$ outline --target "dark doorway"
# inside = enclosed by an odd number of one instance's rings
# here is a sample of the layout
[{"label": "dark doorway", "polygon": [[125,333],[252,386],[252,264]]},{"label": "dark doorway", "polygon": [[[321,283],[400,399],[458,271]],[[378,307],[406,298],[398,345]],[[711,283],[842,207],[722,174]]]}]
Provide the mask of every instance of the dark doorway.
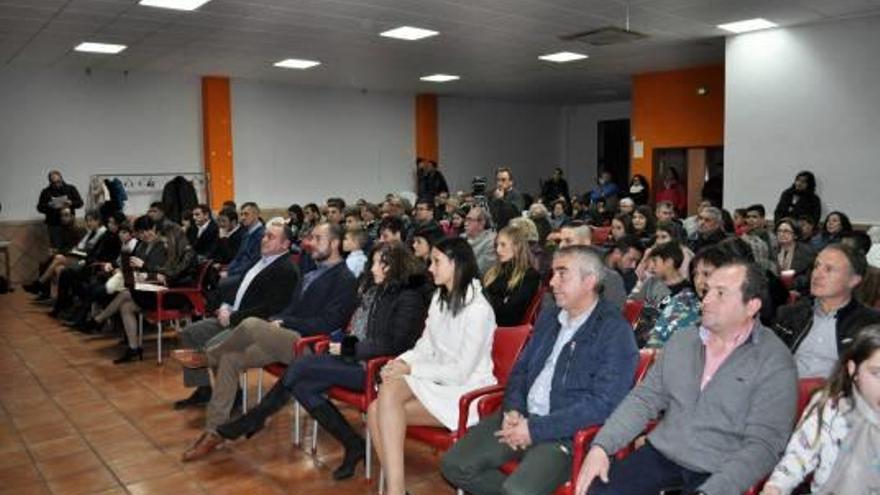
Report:
[{"label": "dark doorway", "polygon": [[628,190],[630,167],[630,120],[626,119],[602,121],[598,122],[597,175],[605,170],[610,171],[615,181],[622,190]]}]

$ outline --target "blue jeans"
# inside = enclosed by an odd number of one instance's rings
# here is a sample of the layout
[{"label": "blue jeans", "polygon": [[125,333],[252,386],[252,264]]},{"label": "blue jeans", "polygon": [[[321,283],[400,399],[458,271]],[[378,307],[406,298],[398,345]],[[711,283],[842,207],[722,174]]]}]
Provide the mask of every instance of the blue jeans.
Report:
[{"label": "blue jeans", "polygon": [[336,356],[323,354],[304,356],[294,361],[287,369],[282,378],[283,384],[307,410],[313,410],[327,401],[324,393],[333,386],[340,386],[353,391],[360,392],[364,391],[364,384],[366,377],[366,371],[360,362],[347,362]]},{"label": "blue jeans", "polygon": [[648,443],[621,461],[612,463],[609,473],[609,483],[605,484],[598,478],[594,479],[588,495],[641,495],[656,494],[663,490],[680,489],[682,494],[689,495],[695,492],[709,477],[709,473],[701,473],[689,470],[678,465],[668,459]]}]

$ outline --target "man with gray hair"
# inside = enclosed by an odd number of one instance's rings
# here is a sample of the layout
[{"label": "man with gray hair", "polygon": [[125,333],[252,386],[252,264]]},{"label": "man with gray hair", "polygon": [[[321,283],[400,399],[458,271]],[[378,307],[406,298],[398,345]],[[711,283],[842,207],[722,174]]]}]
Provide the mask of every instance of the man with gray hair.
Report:
[{"label": "man with gray hair", "polygon": [[[621,311],[626,301],[627,294],[622,276],[616,271],[608,267],[603,264],[603,271],[601,283],[600,294]],[[597,248],[592,248],[591,234],[591,230],[590,226],[579,222],[572,222],[562,227],[559,232],[560,244],[561,249],[570,246],[586,246],[601,258],[605,256]]]},{"label": "man with gray hair", "polygon": [[479,206],[475,206],[470,209],[465,218],[464,236],[471,247],[476,258],[479,271],[481,276],[496,262],[495,244],[495,232],[490,229],[490,220],[488,212],[483,208]]},{"label": "man with gray hair", "polygon": [[[543,311],[537,320],[533,336],[517,360],[506,386],[502,410],[486,418],[470,430],[443,458],[441,469],[444,476],[454,485],[473,495],[504,494],[540,495],[553,493],[569,476],[571,467],[572,438],[579,429],[592,425],[601,424],[629,391],[638,360],[638,352],[632,331],[618,309],[599,296],[605,267],[600,257],[587,246],[573,245],[559,249],[553,259],[553,275],[550,282],[557,306]],[[511,460],[519,460],[518,469],[508,477],[498,469]]]},{"label": "man with gray hair", "polygon": [[713,206],[709,206],[701,209],[697,217],[697,229],[696,234],[689,239],[688,244],[689,248],[695,253],[704,247],[714,245],[727,238],[727,234],[724,232],[722,211],[718,208]]}]

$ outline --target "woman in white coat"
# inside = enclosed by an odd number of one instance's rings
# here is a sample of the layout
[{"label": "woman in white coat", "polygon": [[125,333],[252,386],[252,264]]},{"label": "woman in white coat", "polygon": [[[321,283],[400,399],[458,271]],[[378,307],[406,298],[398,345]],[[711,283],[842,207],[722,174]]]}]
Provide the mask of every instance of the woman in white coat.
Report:
[{"label": "woman in white coat", "polygon": [[[377,398],[368,409],[368,424],[387,482],[386,495],[401,495],[405,494],[404,445],[407,425],[457,428],[459,399],[464,393],[496,383],[493,373],[491,350],[496,323],[492,307],[482,294],[477,264],[472,250],[466,240],[455,238],[441,241],[432,250],[430,271],[438,289],[433,296],[423,334],[413,349],[390,361],[381,371],[382,382]],[[477,423],[475,411],[469,415],[469,423]]]}]

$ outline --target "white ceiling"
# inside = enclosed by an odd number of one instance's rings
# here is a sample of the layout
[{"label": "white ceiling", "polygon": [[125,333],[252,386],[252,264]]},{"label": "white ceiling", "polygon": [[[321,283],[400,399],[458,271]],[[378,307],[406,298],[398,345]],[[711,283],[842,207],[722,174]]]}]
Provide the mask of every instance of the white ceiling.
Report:
[{"label": "white ceiling", "polygon": [[[880,0],[587,0],[213,0],[194,13],[142,7],[134,0],[0,0],[0,70],[53,67],[214,74],[308,85],[478,96],[534,101],[595,102],[628,98],[631,74],[717,62],[723,60],[723,32],[714,27],[720,23],[762,16],[786,27],[834,18],[880,14]],[[646,40],[601,48],[560,41],[558,36],[611,25],[624,27],[628,2],[631,29],[650,35]],[[415,42],[381,38],[377,33],[403,24],[441,31],[439,36]],[[127,44],[129,48],[118,56],[84,54],[71,51],[77,43],[87,41]],[[589,60],[560,65],[537,61],[538,55],[563,50],[589,53]],[[285,58],[305,58],[323,61],[320,67],[305,71],[281,70],[271,64]],[[417,81],[419,76],[437,72],[462,75],[461,81],[439,85]]]}]

